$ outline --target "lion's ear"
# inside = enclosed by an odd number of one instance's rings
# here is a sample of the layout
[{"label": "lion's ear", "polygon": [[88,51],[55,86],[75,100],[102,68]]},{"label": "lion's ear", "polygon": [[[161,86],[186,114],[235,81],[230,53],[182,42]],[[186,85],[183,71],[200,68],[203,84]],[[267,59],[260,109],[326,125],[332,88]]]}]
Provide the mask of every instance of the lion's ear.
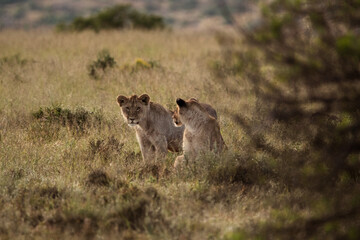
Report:
[{"label": "lion's ear", "polygon": [[177,105],[180,107],[185,107],[186,105],[186,103],[183,99],[179,98],[176,100]]},{"label": "lion's ear", "polygon": [[197,99],[193,97],[189,99],[189,101],[198,102],[198,99]]},{"label": "lion's ear", "polygon": [[117,101],[120,106],[121,106],[128,101],[128,98],[124,96],[120,95],[117,97]]},{"label": "lion's ear", "polygon": [[146,94],[143,94],[138,98],[143,104],[148,105],[150,101],[150,97]]}]

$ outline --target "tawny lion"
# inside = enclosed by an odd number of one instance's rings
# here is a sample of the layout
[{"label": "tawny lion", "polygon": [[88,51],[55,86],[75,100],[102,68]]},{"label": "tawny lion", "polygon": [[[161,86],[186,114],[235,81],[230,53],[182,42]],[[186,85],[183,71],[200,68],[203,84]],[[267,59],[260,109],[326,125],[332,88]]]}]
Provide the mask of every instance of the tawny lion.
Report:
[{"label": "tawny lion", "polygon": [[122,111],[123,116],[128,125],[134,128],[136,132],[137,140],[138,140],[144,161],[148,161],[164,157],[168,150],[175,152],[178,152],[182,150],[182,142],[184,130],[184,127],[175,127],[173,123],[171,112],[159,104],[150,101],[150,97],[146,94],[144,94],[139,97],[135,96],[127,97],[121,95],[117,97],[117,101]]},{"label": "tawny lion", "polygon": [[220,153],[225,147],[226,149],[225,143],[220,132],[220,127],[216,119],[217,115],[210,114],[209,109],[214,109],[209,105],[206,107],[195,99],[189,99],[187,102],[179,98],[176,100],[177,108],[173,115],[173,119],[176,124],[179,122],[186,126],[183,137],[183,155],[177,157],[173,166],[176,168],[183,164],[186,161],[196,159],[197,156],[208,151],[213,151],[216,153]]}]

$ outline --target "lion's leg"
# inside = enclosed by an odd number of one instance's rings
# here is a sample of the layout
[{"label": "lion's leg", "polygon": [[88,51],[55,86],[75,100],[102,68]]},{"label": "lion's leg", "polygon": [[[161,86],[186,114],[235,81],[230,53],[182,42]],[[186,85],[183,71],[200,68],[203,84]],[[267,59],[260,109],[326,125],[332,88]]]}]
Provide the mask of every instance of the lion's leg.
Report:
[{"label": "lion's leg", "polygon": [[184,155],[180,155],[182,156],[179,156],[175,159],[174,166],[175,169],[179,169],[183,166],[185,165],[185,159]]},{"label": "lion's leg", "polygon": [[216,136],[215,136],[210,148],[212,149],[210,150],[215,150],[216,153],[219,153],[226,149],[226,146],[221,134],[220,131],[219,131]]},{"label": "lion's leg", "polygon": [[150,162],[155,160],[156,158],[156,150],[154,146],[152,145],[150,141],[148,141],[146,145],[145,143],[141,149],[143,158],[145,162]]},{"label": "lion's leg", "polygon": [[142,154],[143,160],[146,162],[153,161],[156,157],[156,150],[152,143],[151,142],[146,136],[146,135],[139,131],[137,131],[137,139],[139,143]]},{"label": "lion's leg", "polygon": [[168,151],[167,149],[168,147],[167,141],[165,136],[161,135],[157,135],[152,138],[152,142],[155,147],[156,151],[156,155],[157,159],[161,159],[165,157]]}]

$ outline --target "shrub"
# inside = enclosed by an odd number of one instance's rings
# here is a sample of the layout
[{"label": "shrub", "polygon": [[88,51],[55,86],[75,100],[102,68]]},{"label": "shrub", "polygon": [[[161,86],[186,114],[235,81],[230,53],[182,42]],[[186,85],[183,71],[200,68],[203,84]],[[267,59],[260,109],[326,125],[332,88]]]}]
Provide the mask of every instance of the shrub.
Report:
[{"label": "shrub", "polygon": [[151,60],[147,61],[141,58],[136,58],[138,59],[135,59],[134,63],[130,64],[125,64],[120,67],[120,68],[122,71],[126,71],[132,73],[143,70],[147,70],[157,68],[161,68],[160,64],[156,61]]},{"label": "shrub", "polygon": [[95,79],[98,79],[100,75],[105,73],[105,72],[108,68],[112,68],[116,65],[116,61],[114,59],[110,54],[108,50],[104,49],[98,53],[98,57],[96,61],[95,61],[91,64],[88,65],[88,72],[89,76]]},{"label": "shrub", "polygon": [[54,106],[52,107],[46,107],[45,109],[41,108],[37,111],[32,114],[34,118],[39,120],[43,122],[58,124],[64,126],[75,127],[73,128],[83,129],[87,126],[94,124],[98,124],[102,121],[102,116],[98,113],[88,111],[82,108],[77,108],[73,113],[71,110],[62,108],[58,106]]},{"label": "shrub", "polygon": [[39,210],[52,209],[56,208],[62,204],[61,200],[65,199],[65,193],[61,190],[54,186],[37,186],[33,188],[21,188],[14,192],[14,196],[16,204],[20,208],[19,210],[23,213],[23,217],[26,219],[28,214],[27,210],[29,208],[33,210]]},{"label": "shrub", "polygon": [[76,234],[81,236],[85,239],[93,239],[99,227],[99,217],[91,211],[82,209],[75,209],[78,211],[57,211],[53,216],[45,220],[45,226],[51,227],[54,231],[55,229],[55,234],[60,234],[65,231],[71,232],[73,236]]},{"label": "shrub", "polygon": [[7,56],[0,58],[0,67],[4,65],[9,65],[14,66],[12,65],[24,66],[27,62],[28,64],[28,60],[24,58],[22,58],[20,54],[14,54],[16,55],[8,56]]},{"label": "shrub", "polygon": [[63,108],[59,106],[51,106],[53,107],[40,108],[39,110],[32,113],[32,117],[37,121],[30,126],[30,130],[31,136],[35,139],[46,139],[50,140],[57,137],[59,132],[61,128],[65,128],[75,135],[83,134],[87,132],[87,129],[94,127],[100,127],[104,122],[101,112],[90,112],[82,108],[78,108],[73,111],[69,109]]},{"label": "shrub", "polygon": [[110,180],[107,174],[105,174],[107,173],[100,170],[95,170],[89,174],[87,178],[86,183],[89,186],[109,186]]},{"label": "shrub", "polygon": [[59,31],[71,30],[72,31],[81,31],[89,29],[97,32],[101,30],[110,29],[122,29],[126,28],[149,29],[161,29],[165,27],[164,21],[162,17],[156,15],[141,13],[134,9],[129,5],[118,5],[106,9],[98,13],[87,18],[83,17],[75,18],[71,24],[67,25],[63,23],[58,24],[56,28]]},{"label": "shrub", "polygon": [[121,208],[111,213],[107,216],[106,222],[107,228],[115,228],[119,230],[117,231],[122,231],[129,228],[132,229],[144,229],[144,222],[146,215],[148,211],[149,205],[150,202],[145,198],[141,197],[137,197],[128,203],[123,205]]}]

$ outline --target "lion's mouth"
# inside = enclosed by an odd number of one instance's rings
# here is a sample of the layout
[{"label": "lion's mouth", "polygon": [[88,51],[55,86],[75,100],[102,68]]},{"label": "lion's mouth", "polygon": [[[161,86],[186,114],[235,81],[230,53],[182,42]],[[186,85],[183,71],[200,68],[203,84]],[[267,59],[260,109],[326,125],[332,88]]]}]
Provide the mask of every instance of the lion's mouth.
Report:
[{"label": "lion's mouth", "polygon": [[129,120],[128,125],[132,127],[138,125],[139,123],[140,122],[130,121]]},{"label": "lion's mouth", "polygon": [[174,125],[177,126],[181,126],[182,124],[182,123],[178,121],[174,121]]}]

